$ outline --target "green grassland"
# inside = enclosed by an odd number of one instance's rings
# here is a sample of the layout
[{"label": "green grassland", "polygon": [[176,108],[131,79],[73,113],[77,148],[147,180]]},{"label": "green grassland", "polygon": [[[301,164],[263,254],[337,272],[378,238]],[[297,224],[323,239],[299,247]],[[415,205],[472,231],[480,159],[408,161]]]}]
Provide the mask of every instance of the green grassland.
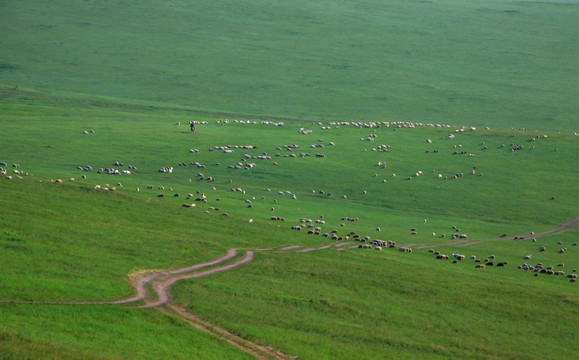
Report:
[{"label": "green grassland", "polygon": [[475,126],[540,128],[550,130],[576,129],[578,78],[575,60],[579,51],[576,39],[579,8],[572,2],[496,1],[363,1],[294,1],[290,3],[256,0],[240,2],[227,1],[197,2],[182,0],[167,2],[63,1],[27,1],[25,6],[16,1],[4,1],[0,6],[0,31],[5,35],[0,40],[0,83],[39,90],[43,93],[65,92],[185,105],[201,109],[259,115],[340,120],[377,120],[426,121]]},{"label": "green grassland", "polygon": [[[319,124],[289,122],[282,126],[193,118],[208,122],[191,135],[185,121],[193,116],[170,110],[146,111],[80,104],[75,101],[44,99],[41,107],[5,94],[2,128],[14,136],[3,148],[3,161],[19,162],[23,178],[0,182],[2,193],[2,299],[18,301],[1,305],[5,344],[18,340],[20,345],[2,345],[12,358],[33,357],[45,349],[61,357],[108,356],[126,358],[162,357],[139,349],[139,331],[127,338],[110,336],[133,326],[143,332],[167,326],[181,339],[180,331],[196,332],[183,324],[153,322],[140,310],[108,305],[73,306],[41,304],[56,301],[111,301],[132,295],[128,275],[145,269],[175,268],[214,258],[232,247],[250,249],[296,244],[308,247],[330,243],[327,238],[289,229],[303,217],[325,220],[324,231],[336,229],[341,237],[352,231],[401,244],[428,245],[450,255],[454,252],[485,258],[491,254],[512,264],[506,268],[475,270],[473,261],[457,264],[436,260],[425,248],[406,255],[389,249],[382,252],[354,249],[294,253],[258,252],[256,261],[233,272],[177,284],[174,299],[197,314],[244,337],[302,358],[350,358],[359,353],[363,358],[446,357],[478,358],[482,349],[493,345],[486,358],[523,357],[531,344],[536,358],[554,356],[562,347],[571,354],[577,351],[564,335],[572,332],[577,318],[577,287],[562,277],[536,277],[516,268],[528,253],[546,264],[565,263],[567,274],[578,265],[577,231],[531,241],[512,242],[512,235],[546,231],[576,215],[577,191],[574,185],[578,172],[572,160],[579,152],[575,136],[522,130],[483,130],[456,132],[457,128],[383,126],[373,129],[342,126],[324,130]],[[160,338],[150,346],[175,347],[166,357],[221,358],[229,355],[206,353],[206,348],[234,351],[225,346],[191,344],[182,346]],[[490,239],[464,248],[445,247],[454,225],[472,239]],[[97,174],[98,167],[111,167],[117,160],[138,167],[129,175]],[[246,156],[272,154],[272,160],[249,159],[257,165],[249,170],[229,168]],[[182,209],[185,193],[207,194],[208,202]],[[537,321],[544,325],[518,337],[522,317],[527,328]],[[255,145],[256,149],[215,150],[215,146]],[[69,330],[43,332],[51,321]],[[102,316],[129,318],[103,324]],[[174,166],[173,174],[158,173],[159,167]],[[390,145],[389,152],[371,151],[384,143]],[[298,152],[311,152],[311,157],[285,157]],[[476,156],[454,154],[455,150],[468,149]],[[108,185],[117,191],[95,190],[95,185]],[[524,150],[511,151],[510,144],[524,144]],[[215,181],[199,180],[198,173],[213,177]],[[291,152],[280,146],[291,144],[300,146]],[[103,336],[112,344],[101,352]],[[90,173],[76,168],[88,165],[95,167]],[[285,218],[284,222],[268,220],[273,215]],[[357,222],[344,221],[341,217],[359,217]],[[557,254],[561,246],[568,247],[569,253]],[[299,134],[299,128],[313,130],[310,134]],[[192,165],[193,161],[207,166],[202,170]],[[94,331],[94,336],[85,336],[87,326]],[[550,249],[546,254],[538,251],[543,245]],[[543,327],[556,325],[556,330],[545,331]],[[528,141],[539,133],[541,140]],[[245,189],[245,195],[231,188]]]},{"label": "green grassland", "polygon": [[[579,230],[515,242],[514,236],[548,231],[579,214],[577,115],[577,5],[569,2],[490,1],[388,2],[186,2],[3,2],[0,6],[0,41],[0,161],[7,173],[0,180],[0,359],[244,359],[252,356],[177,319],[154,310],[125,305],[71,304],[66,302],[106,302],[132,297],[131,276],[147,269],[173,269],[217,258],[231,248],[250,250],[296,245],[311,247],[337,243],[328,238],[290,229],[303,218],[323,220],[322,231],[345,237],[350,232],[414,247],[413,253],[359,249],[351,238],[343,250],[332,248],[307,252],[258,250],[254,261],[237,269],[177,283],[171,292],[177,304],[234,334],[301,359],[524,359],[578,358],[579,347],[573,339],[579,320],[579,290],[568,278],[517,269],[523,263],[552,265],[568,274],[579,267]],[[474,260],[438,261],[429,249],[508,262],[508,266],[476,269]],[[469,246],[453,245],[452,233],[468,234]],[[130,169],[132,174],[111,175],[96,172],[101,168]],[[353,126],[351,121],[375,122],[379,127]],[[188,121],[198,121],[196,133],[189,132]],[[173,167],[173,173],[159,173],[162,167]],[[204,193],[208,202],[193,202]]]}]

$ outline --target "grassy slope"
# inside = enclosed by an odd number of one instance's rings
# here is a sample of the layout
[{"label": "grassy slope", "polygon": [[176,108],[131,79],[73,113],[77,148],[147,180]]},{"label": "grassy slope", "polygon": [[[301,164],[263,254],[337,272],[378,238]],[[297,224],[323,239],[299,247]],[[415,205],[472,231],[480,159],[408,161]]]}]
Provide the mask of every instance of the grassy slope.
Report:
[{"label": "grassy slope", "polygon": [[[501,359],[575,357],[579,350],[570,339],[578,320],[576,288],[563,279],[536,278],[513,267],[479,270],[469,261],[456,265],[438,260],[424,252],[411,257],[397,252],[380,253],[373,251],[341,251],[330,250],[306,254],[261,254],[256,264],[242,268],[234,280],[225,274],[178,286],[179,301],[189,305],[191,310],[258,341],[266,341],[283,351],[304,358],[328,359],[343,358],[424,358]],[[198,300],[210,296],[216,300],[210,303]],[[239,308],[230,306],[231,302],[245,305]]]},{"label": "grassy slope", "polygon": [[[481,131],[458,134],[454,141],[445,138],[449,131],[432,128],[381,128],[376,131],[346,127],[324,131],[308,123],[314,134],[298,135],[299,123],[278,127],[267,125],[217,124],[199,125],[195,136],[174,123],[189,119],[178,112],[121,110],[46,99],[41,107],[4,98],[2,128],[15,135],[3,148],[2,161],[17,162],[30,174],[20,181],[0,181],[2,213],[0,238],[3,254],[1,299],[48,301],[85,301],[114,300],[132,295],[126,275],[139,269],[177,267],[219,256],[229,247],[251,248],[298,244],[313,247],[328,240],[289,230],[302,217],[325,218],[324,232],[336,228],[341,235],[351,231],[404,243],[448,243],[429,233],[450,233],[453,224],[474,238],[494,238],[505,231],[511,234],[546,230],[576,215],[577,194],[572,185],[578,173],[568,159],[579,151],[573,136],[553,134],[530,145],[526,140],[536,132],[514,131]],[[498,350],[487,355],[495,358],[508,349],[516,359],[523,351],[516,335],[517,319],[528,311],[541,311],[544,324],[559,324],[547,337],[538,329],[531,336],[540,356],[550,357],[567,340],[562,336],[576,320],[576,290],[561,278],[535,278],[514,268],[528,252],[549,264],[560,262],[555,241],[563,240],[570,250],[564,261],[568,267],[577,267],[577,248],[569,246],[577,233],[543,239],[538,243],[490,242],[467,248],[479,257],[494,253],[513,264],[513,268],[476,272],[472,264],[441,265],[423,250],[409,256],[391,252],[328,251],[305,254],[259,254],[256,261],[238,272],[176,286],[177,301],[192,307],[193,311],[242,335],[304,358],[349,358],[357,352],[374,359],[387,350],[391,357],[436,356],[477,357],[481,346],[476,340],[484,335],[488,343],[499,343]],[[64,307],[5,304],[3,314],[5,345],[19,338],[22,346],[2,346],[17,359],[20,350],[32,357],[41,348],[64,356],[102,355],[100,338],[126,332],[125,321],[100,321],[101,316],[126,316],[137,330],[168,326],[177,333],[184,331],[143,318],[141,312],[117,307]],[[258,165],[250,171],[227,168],[245,154],[278,153],[277,146],[298,143],[301,151],[326,153],[326,159],[275,157],[267,161],[254,160]],[[76,170],[77,164],[108,167],[117,160],[139,167],[133,175],[114,176]],[[192,356],[206,359],[205,345],[180,346],[160,338],[150,345],[175,348],[167,357]],[[128,358],[138,344],[138,331],[128,339],[117,339],[107,355]],[[170,196],[175,193],[208,193],[209,203],[193,210],[179,207],[186,199]],[[468,175],[456,180],[439,180],[438,171],[448,174],[471,169],[474,159],[484,177]],[[256,150],[237,150],[232,154],[207,150],[215,145],[258,145]],[[52,321],[70,329],[64,334],[39,331]],[[119,182],[124,185],[115,192],[94,191],[94,185]],[[520,305],[508,310],[484,304],[495,298]],[[475,159],[451,154],[458,144],[477,153]],[[511,141],[524,144],[527,150],[515,152],[497,146]],[[177,163],[195,161],[208,165],[206,169],[176,167]],[[482,324],[453,341],[455,331],[465,331],[474,319]],[[372,152],[371,148],[383,143],[393,146],[388,153]],[[215,178],[216,182],[196,181],[198,171]],[[360,221],[340,226],[342,216],[359,217]],[[160,166],[176,166],[172,175],[157,173]],[[437,297],[434,305],[417,296],[417,292]],[[404,178],[423,168],[426,175],[408,181]],[[541,292],[542,311],[533,306],[537,292]],[[267,221],[272,214],[286,217],[286,222]],[[86,325],[95,328],[94,337],[83,336]],[[547,244],[550,254],[538,254],[538,245]],[[299,199],[278,195],[277,191],[292,191]],[[510,338],[505,338],[494,322],[498,319]],[[377,135],[375,142],[359,141],[371,133]],[[437,331],[421,328],[425,318]],[[246,195],[230,191],[231,186],[244,188]],[[558,182],[544,183],[555,171]],[[384,170],[375,165],[384,159],[389,164]],[[35,321],[27,320],[27,311],[36,312]],[[325,148],[312,149],[320,137]],[[418,227],[418,236],[409,235],[409,228]],[[95,134],[83,135],[82,129],[95,129]],[[427,148],[440,149],[439,153],[424,153]],[[64,178],[64,184],[51,183],[54,178]],[[248,209],[245,199],[252,199],[254,207]],[[189,148],[200,148],[199,154],[190,153]],[[316,318],[315,327],[304,318]],[[451,313],[459,307],[463,317]],[[360,340],[373,346],[360,348]],[[482,140],[490,146],[481,151]],[[345,282],[357,287],[348,291]],[[333,192],[332,198],[318,191]],[[568,320],[559,320],[562,310]],[[455,297],[459,303],[444,302]],[[445,252],[465,252],[450,248]]]},{"label": "grassy slope", "polygon": [[130,309],[111,306],[3,305],[3,322],[9,324],[8,329],[17,325],[17,332],[5,331],[0,332],[0,358],[5,359],[167,359],[222,359],[226,358],[251,359],[252,357],[222,342],[200,332],[179,321],[157,313],[140,309]]},{"label": "grassy slope", "polygon": [[1,38],[0,83],[48,92],[61,91],[181,104],[201,108],[255,114],[328,119],[427,121],[497,127],[508,126],[576,131],[578,80],[574,61],[579,53],[576,22],[579,7],[572,3],[512,1],[464,1],[416,2],[402,1],[353,3],[349,1],[246,2],[214,1],[211,5],[180,0],[171,2],[121,3],[112,1],[88,2],[54,1],[48,6],[43,2],[2,2],[0,31],[12,35]]},{"label": "grassy slope", "polygon": [[[512,127],[570,132],[576,130],[576,73],[574,69],[577,6],[570,4],[515,2],[361,3],[327,2],[281,4],[212,2],[212,7],[197,8],[189,2],[122,4],[111,2],[62,3],[4,2],[0,5],[0,30],[12,36],[1,37],[0,80],[6,90],[18,83],[23,91],[56,95],[55,99],[10,92],[0,93],[2,146],[0,161],[17,162],[30,174],[20,181],[0,181],[0,300],[111,300],[131,295],[127,274],[145,268],[172,268],[214,258],[230,247],[249,248],[287,244],[318,245],[325,240],[288,230],[301,217],[326,218],[325,230],[355,231],[383,238],[406,244],[449,242],[429,234],[450,233],[453,224],[474,238],[547,230],[577,214],[576,168],[572,160],[579,156],[576,137],[548,132],[549,138],[531,144],[527,139],[543,132],[508,130]],[[204,316],[247,337],[305,358],[351,358],[353,354],[373,358],[481,358],[533,358],[576,357],[579,350],[567,337],[577,322],[577,288],[560,277],[535,277],[514,268],[526,253],[549,265],[564,261],[567,272],[578,263],[575,232],[530,243],[495,241],[468,247],[468,252],[483,258],[492,252],[514,266],[477,273],[471,264],[440,264],[423,250],[411,254],[327,250],[308,254],[263,254],[233,276],[229,273],[176,286],[178,300]],[[159,314],[122,307],[0,304],[0,358],[244,358],[243,354]],[[214,125],[215,116],[189,110],[199,108],[301,118],[403,120],[498,127],[490,131],[466,132],[449,141],[448,130],[379,128],[375,142],[361,142],[372,130],[343,127],[326,132],[301,120],[284,126]],[[276,154],[278,145],[298,143],[301,151],[326,153],[326,159],[275,158],[279,165],[260,160],[252,171],[228,169],[244,154]],[[76,166],[109,167],[116,160],[139,167],[135,175],[118,177],[77,171]],[[184,199],[171,194],[206,192],[211,202],[194,209],[181,209]],[[210,146],[259,144],[258,150],[237,150],[233,155],[206,151]],[[184,124],[191,119],[211,121],[192,138]],[[94,184],[124,183],[115,193],[93,191]],[[206,163],[207,169],[179,168],[177,162]],[[361,221],[340,228],[341,216],[358,216]],[[462,171],[466,176],[457,180],[437,180],[437,173],[451,176]],[[216,178],[215,183],[196,181],[198,171]],[[393,146],[389,153],[371,152],[379,143]],[[172,176],[156,172],[161,166],[176,166]],[[279,190],[296,192],[298,200],[276,195]],[[562,257],[556,251],[560,240],[571,250]],[[510,152],[510,144],[525,144],[525,151]],[[477,154],[472,158],[451,153],[460,149]],[[273,214],[288,218],[285,223],[266,220]],[[301,126],[315,130],[313,135],[298,135]],[[468,175],[475,164],[484,177]],[[143,339],[153,333],[168,333],[166,337]],[[308,148],[322,138],[324,149]],[[426,175],[406,181],[419,169]],[[232,187],[242,187],[248,194],[228,191]],[[377,161],[387,161],[387,169],[378,169]],[[444,252],[467,252],[462,248],[448,248]],[[409,228],[418,227],[418,235],[410,236]],[[57,177],[65,180],[64,184],[49,183]],[[255,197],[250,210],[244,201]],[[550,252],[537,252],[542,243]]]}]

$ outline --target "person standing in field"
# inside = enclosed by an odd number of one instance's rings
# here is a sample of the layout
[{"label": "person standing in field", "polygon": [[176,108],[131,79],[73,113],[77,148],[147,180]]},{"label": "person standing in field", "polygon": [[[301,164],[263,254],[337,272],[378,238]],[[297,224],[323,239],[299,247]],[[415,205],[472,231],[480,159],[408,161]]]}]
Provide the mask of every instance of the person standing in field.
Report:
[{"label": "person standing in field", "polygon": [[192,133],[195,132],[195,125],[193,121],[190,121],[190,128]]}]

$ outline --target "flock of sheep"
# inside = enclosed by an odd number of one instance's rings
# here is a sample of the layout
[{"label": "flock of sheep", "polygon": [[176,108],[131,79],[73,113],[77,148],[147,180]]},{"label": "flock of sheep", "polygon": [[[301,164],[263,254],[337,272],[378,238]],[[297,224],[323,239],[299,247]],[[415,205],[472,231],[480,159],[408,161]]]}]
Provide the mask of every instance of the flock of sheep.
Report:
[{"label": "flock of sheep", "polygon": [[8,169],[3,167],[8,167],[8,164],[5,162],[0,162],[0,175],[4,175],[6,180],[19,179],[23,179],[23,176],[28,175],[28,173],[19,169],[21,164],[13,163],[12,166],[13,169],[11,173],[15,175],[8,175],[9,173]]},{"label": "flock of sheep", "polygon": [[[322,230],[326,220],[301,218],[299,225],[292,225],[291,229],[304,232],[337,241],[353,241],[355,245],[351,248],[372,249],[380,251],[384,248],[392,248],[404,253],[413,253],[411,246],[398,246],[394,240],[373,239],[369,236],[364,236],[352,231],[342,235],[335,229],[327,232]],[[258,155],[248,153],[247,150],[258,150],[258,145],[218,145],[210,147],[207,151],[221,151],[225,154],[235,156],[239,150],[238,161],[228,166],[228,168],[250,170],[257,166],[258,161],[271,161],[277,158],[302,158],[313,157],[309,152],[301,151],[299,144],[293,144],[276,146],[274,156],[264,152]],[[322,131],[348,126],[365,129],[375,129],[381,127],[397,129],[421,127],[452,128],[448,125],[401,122],[331,122],[326,125],[315,121],[314,126],[321,126]],[[115,161],[112,166],[99,168],[95,173],[113,175],[131,175],[137,168],[131,165],[125,170],[123,162]],[[534,272],[536,277],[540,274],[563,275],[563,270],[553,270],[553,266],[531,265],[525,263],[518,268]],[[284,126],[283,122],[233,120],[225,119],[217,121],[217,124],[224,125],[232,124]],[[492,266],[503,267],[507,265],[507,261],[495,262],[493,254],[485,259],[477,259],[473,254],[470,258],[478,269]],[[203,192],[196,195],[187,193],[186,199],[195,201],[183,203],[182,207],[191,208],[197,207],[195,203],[208,203],[209,199]],[[451,257],[431,249],[437,259],[444,260],[452,259],[454,264],[463,261],[467,256],[453,253]],[[314,157],[323,158],[327,155],[322,152],[325,147],[323,139],[318,139],[316,143],[310,144],[308,148],[317,150]],[[435,177],[441,180],[458,179],[464,177],[464,173],[444,174],[433,170]],[[390,152],[393,146],[385,144],[379,144],[368,148],[373,152]],[[453,145],[454,150],[453,155],[464,155],[475,157],[474,153],[462,149],[462,145]],[[192,166],[205,169],[208,167],[196,160],[189,163],[181,162],[175,165],[179,167]],[[123,185],[118,181],[116,186],[105,185],[96,185],[94,189],[114,191]],[[359,139],[373,145],[379,136],[373,132]],[[473,127],[468,128],[462,127],[448,135],[448,139],[454,139],[456,133],[478,130]],[[276,195],[297,199],[296,193],[286,190],[279,190]],[[467,235],[459,232],[459,228],[453,227],[451,238],[467,239]],[[175,166],[163,166],[158,169],[159,173],[174,174]],[[10,180],[13,176],[8,174],[6,162],[1,162],[0,173]],[[199,180],[215,182],[213,177],[198,172],[197,176]],[[213,211],[220,211],[220,207],[210,206],[198,206],[206,213]],[[89,165],[76,167],[79,171],[92,172],[96,167]],[[410,180],[426,175],[421,169],[406,178]],[[343,217],[339,227],[345,226],[345,221],[358,221],[357,217]],[[297,132],[302,135],[311,135],[314,130],[301,128]],[[475,164],[467,173],[483,175]],[[511,144],[511,151],[517,151],[525,149],[522,145]],[[270,221],[286,221],[285,217],[269,216]],[[333,194],[324,190],[311,190],[327,197]],[[533,142],[547,138],[547,135],[532,137],[529,141]],[[387,161],[380,161],[375,165],[382,169],[387,167]],[[22,176],[17,164],[13,164],[15,176]],[[568,277],[574,283],[577,277],[575,269]],[[232,186],[231,190],[246,195],[246,191]],[[147,189],[165,190],[164,186],[155,187],[148,184]],[[189,149],[190,154],[199,154],[203,151],[198,149]],[[245,199],[247,208],[253,207],[252,199]],[[487,150],[487,146],[483,141],[480,150]],[[438,153],[439,149],[429,150],[425,153]],[[165,192],[157,193],[158,198],[165,197]],[[335,146],[335,142],[329,141],[327,146]],[[416,236],[416,229],[412,228],[410,233]],[[92,130],[83,132],[83,134],[94,134]],[[426,144],[432,144],[432,139],[426,139]],[[179,193],[175,192],[171,196],[180,197]],[[198,124],[206,126],[207,122],[197,122]],[[568,250],[563,248],[559,251],[563,254]],[[530,261],[530,254],[523,258]],[[392,178],[396,178],[396,173],[392,173]],[[362,194],[367,194],[366,190],[361,190]],[[447,234],[442,234],[440,238],[445,238]],[[86,180],[86,174],[81,176]],[[376,231],[382,231],[377,226]],[[276,161],[272,165],[279,165]],[[215,163],[216,167],[222,163]],[[54,182],[63,182],[58,179]],[[221,215],[228,216],[227,212]],[[193,180],[188,178],[188,183]],[[270,208],[275,212],[275,207]],[[341,197],[347,198],[346,194]]]},{"label": "flock of sheep", "polygon": [[[361,243],[351,248],[370,249],[374,249],[381,252],[383,248],[392,248],[404,253],[412,253],[412,248],[408,246],[397,246],[396,242],[392,240],[373,239],[369,236],[363,236],[353,231],[340,237],[338,230],[334,229],[329,232],[324,232],[321,226],[316,225],[326,223],[322,220],[318,220],[312,221],[311,219],[301,218],[300,225],[294,225],[290,228],[298,231],[307,230],[307,234],[318,235],[338,241],[345,241],[350,240]],[[551,265],[545,267],[541,262],[534,266],[524,263],[517,268],[534,272],[534,276],[538,276],[541,274],[562,276],[566,273],[562,270],[554,270],[555,266]],[[481,259],[474,255],[467,257],[475,264],[475,268],[482,269],[493,266],[502,268],[508,266],[508,261],[497,261],[495,255],[490,255]],[[466,255],[454,253],[450,256],[429,248],[428,252],[433,254],[437,260],[447,260],[452,259],[452,263],[456,264],[467,259]],[[572,273],[566,276],[573,283],[577,281],[577,270],[572,268]],[[561,248],[557,253],[564,254],[567,252],[567,248]],[[540,246],[539,252],[546,252],[546,246]],[[285,221],[285,219],[277,217],[271,217],[270,220],[280,220]],[[352,220],[357,221],[357,218],[348,218],[346,217],[341,220]],[[559,263],[557,267],[562,268],[566,265]],[[524,259],[531,259],[531,255],[526,255]],[[577,247],[579,243],[575,242],[571,245]],[[410,232],[415,233],[416,228],[412,228]],[[466,234],[462,234],[461,237],[466,238]],[[452,227],[456,230],[456,226]],[[376,231],[380,231],[379,227]]]}]

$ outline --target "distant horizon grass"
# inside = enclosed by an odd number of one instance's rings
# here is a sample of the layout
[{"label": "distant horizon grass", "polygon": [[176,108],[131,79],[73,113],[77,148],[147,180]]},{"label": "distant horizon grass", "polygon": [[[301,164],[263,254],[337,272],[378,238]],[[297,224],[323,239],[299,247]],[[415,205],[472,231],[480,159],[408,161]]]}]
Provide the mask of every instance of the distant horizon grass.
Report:
[{"label": "distant horizon grass", "polygon": [[577,131],[579,76],[576,70],[579,47],[576,20],[579,16],[579,4],[571,2],[499,1],[469,1],[448,0],[435,2],[402,1],[353,3],[346,1],[267,2],[262,0],[240,3],[223,0],[200,4],[185,1],[134,3],[129,4],[107,1],[79,3],[62,0],[52,2],[49,8],[41,1],[7,1],[0,5],[0,31],[11,35],[0,38],[0,83],[50,93],[65,92],[189,106],[210,111],[309,119],[360,121],[411,121],[497,127],[507,126],[554,131]]}]

